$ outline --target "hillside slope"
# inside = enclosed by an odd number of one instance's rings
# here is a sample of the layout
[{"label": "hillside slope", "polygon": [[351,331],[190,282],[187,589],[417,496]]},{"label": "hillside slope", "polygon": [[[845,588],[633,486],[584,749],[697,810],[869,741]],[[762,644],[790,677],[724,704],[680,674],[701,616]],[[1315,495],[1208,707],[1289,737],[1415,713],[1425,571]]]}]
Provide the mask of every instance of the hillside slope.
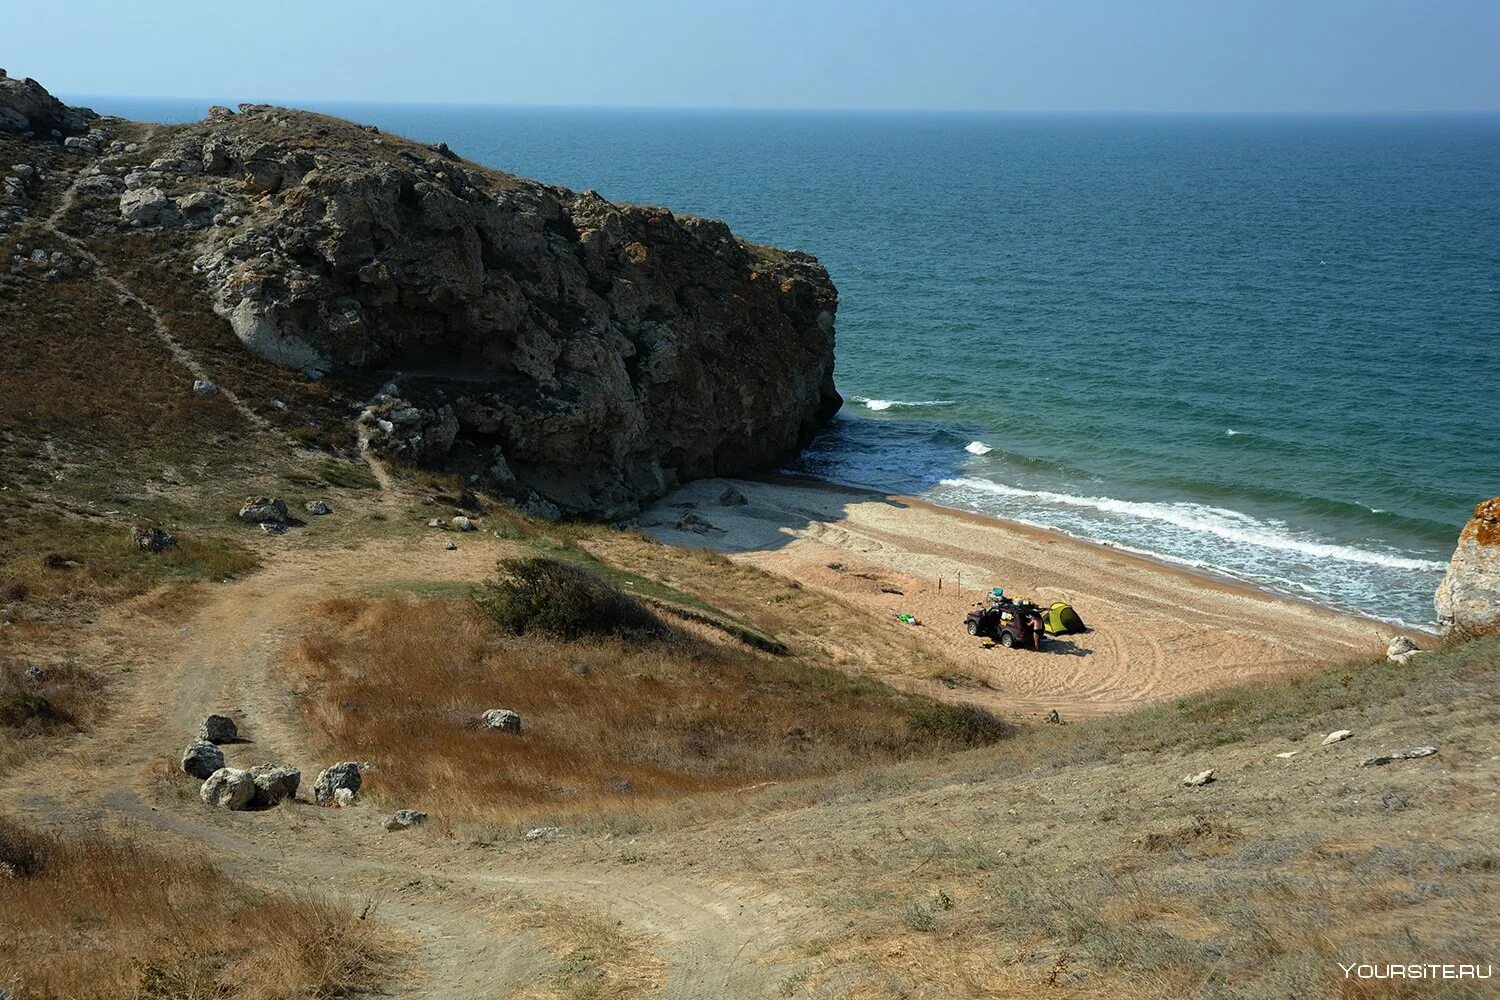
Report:
[{"label": "hillside slope", "polygon": [[[334,118],[260,105],[215,109],[204,122],[152,128],[62,107],[33,82],[0,79],[0,162],[10,164],[0,228],[15,294],[39,308],[53,283],[75,279],[81,263],[34,239],[47,215],[109,267],[150,270],[155,292],[194,303],[197,322],[229,330],[250,352],[314,379],[333,373],[362,400],[382,384],[386,391],[365,414],[366,435],[378,450],[405,460],[475,474],[534,509],[619,519],[690,478],[763,469],[797,448],[842,404],[833,384],[835,288],[815,257],[739,241],[723,223],[609,201],[493,171],[460,159],[444,146],[429,147]],[[52,135],[54,123],[81,134]]]}]

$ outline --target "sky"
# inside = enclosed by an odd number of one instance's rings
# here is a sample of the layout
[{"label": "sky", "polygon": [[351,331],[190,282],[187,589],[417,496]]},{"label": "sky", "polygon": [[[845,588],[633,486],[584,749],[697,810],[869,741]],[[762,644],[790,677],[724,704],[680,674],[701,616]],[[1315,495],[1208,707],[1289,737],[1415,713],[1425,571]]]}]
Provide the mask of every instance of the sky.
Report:
[{"label": "sky", "polygon": [[169,0],[58,0],[15,5],[6,15],[0,62],[13,76],[32,76],[59,94],[173,97],[242,101],[344,100],[543,105],[1207,112],[1426,111],[1500,110],[1500,0],[1033,0],[754,0],[553,0],[547,3],[494,0],[259,0],[254,4]]}]

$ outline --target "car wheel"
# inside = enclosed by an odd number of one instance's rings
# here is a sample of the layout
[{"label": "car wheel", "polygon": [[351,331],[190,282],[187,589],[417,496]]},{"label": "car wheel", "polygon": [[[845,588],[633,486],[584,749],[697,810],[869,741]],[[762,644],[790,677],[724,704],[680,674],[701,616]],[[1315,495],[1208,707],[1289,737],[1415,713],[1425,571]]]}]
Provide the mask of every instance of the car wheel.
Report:
[{"label": "car wheel", "polygon": [[1003,631],[1000,636],[1000,644],[1006,648],[1014,648],[1016,640],[1015,637],[1010,631]]},{"label": "car wheel", "polygon": [[966,622],[966,627],[967,633],[971,636],[978,636],[978,624],[971,620]]}]

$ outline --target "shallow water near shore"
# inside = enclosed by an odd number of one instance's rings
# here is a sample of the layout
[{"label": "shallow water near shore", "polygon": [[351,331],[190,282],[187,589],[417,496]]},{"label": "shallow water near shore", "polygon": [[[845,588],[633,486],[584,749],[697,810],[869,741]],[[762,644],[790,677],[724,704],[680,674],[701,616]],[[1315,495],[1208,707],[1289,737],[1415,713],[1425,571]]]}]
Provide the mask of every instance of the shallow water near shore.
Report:
[{"label": "shallow water near shore", "polygon": [[[726,220],[744,237],[808,250],[823,259],[840,289],[838,383],[849,400],[842,415],[789,470],[1052,527],[1378,617],[1426,625],[1433,620],[1432,596],[1461,525],[1476,502],[1500,492],[1500,442],[1491,426],[1500,408],[1500,116],[1140,116],[718,112],[310,104],[425,141],[445,141],[463,156],[538,179]],[[201,118],[207,103],[80,97],[100,111],[160,122]]]}]

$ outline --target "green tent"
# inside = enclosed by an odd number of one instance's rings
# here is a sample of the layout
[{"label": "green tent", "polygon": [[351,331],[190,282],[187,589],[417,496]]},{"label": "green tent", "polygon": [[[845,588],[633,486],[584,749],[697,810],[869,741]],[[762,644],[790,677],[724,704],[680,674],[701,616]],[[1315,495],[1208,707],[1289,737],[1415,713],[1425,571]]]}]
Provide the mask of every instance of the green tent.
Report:
[{"label": "green tent", "polygon": [[1062,602],[1055,602],[1043,615],[1044,630],[1049,634],[1071,634],[1085,631],[1085,627],[1080,617],[1070,605]]}]

